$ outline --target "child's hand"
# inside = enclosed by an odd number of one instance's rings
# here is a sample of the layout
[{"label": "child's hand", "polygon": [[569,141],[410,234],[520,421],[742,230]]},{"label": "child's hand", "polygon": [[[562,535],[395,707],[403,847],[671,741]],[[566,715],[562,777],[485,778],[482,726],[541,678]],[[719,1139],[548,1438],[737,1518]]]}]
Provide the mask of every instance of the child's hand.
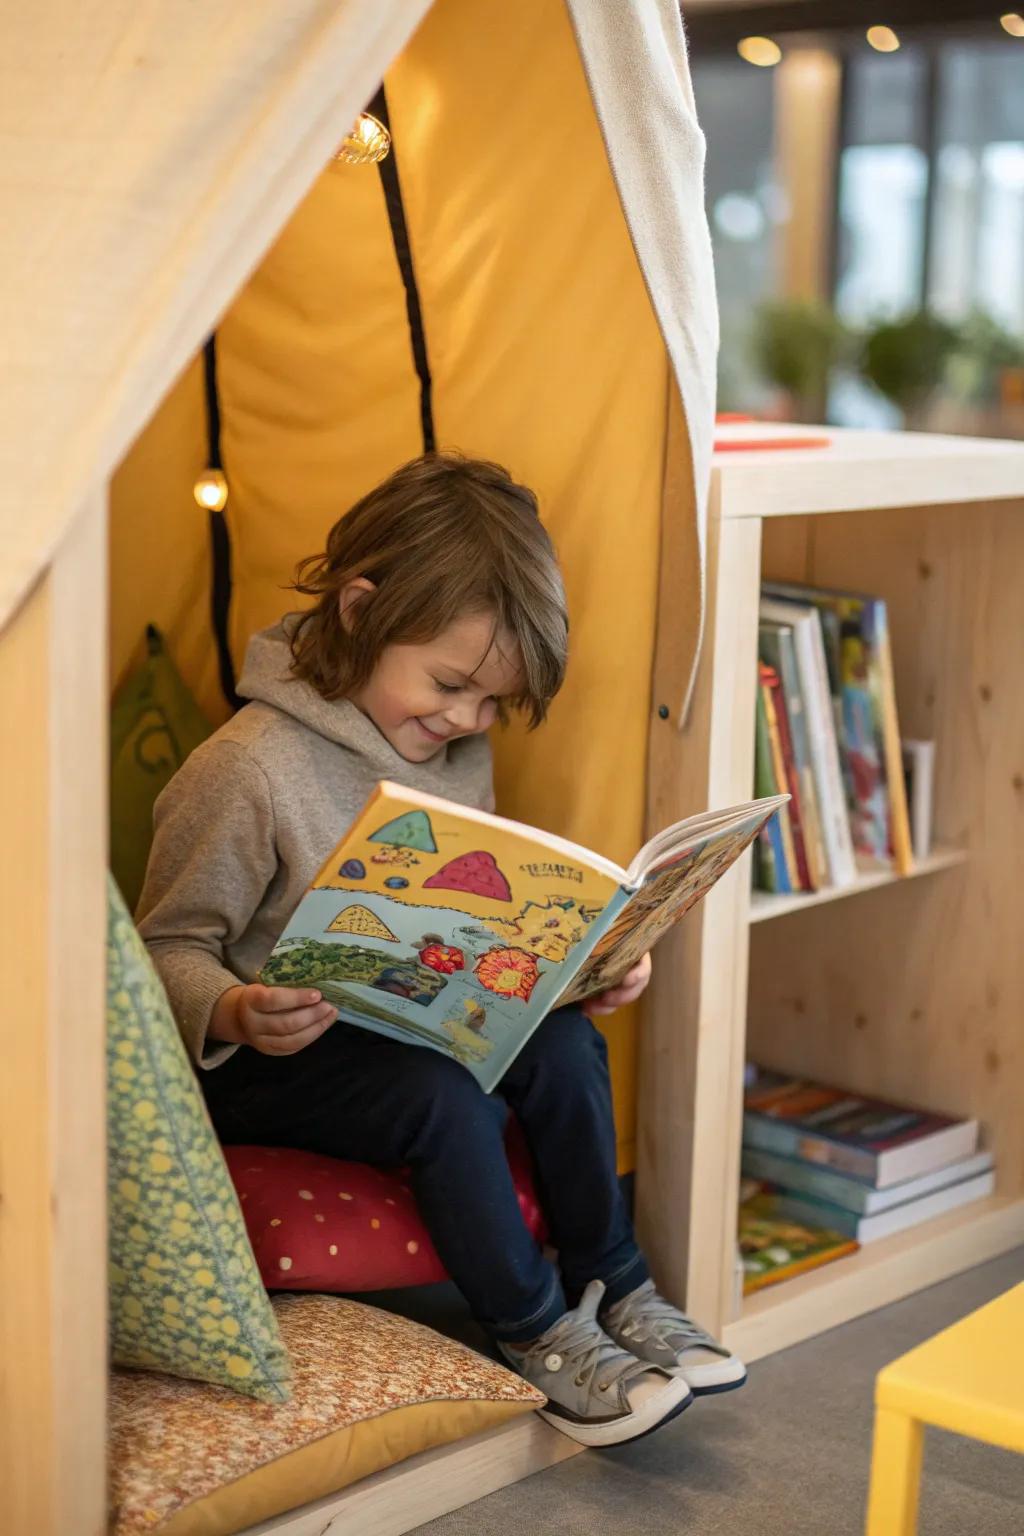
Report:
[{"label": "child's hand", "polygon": [[650,980],[652,964],[649,952],[625,975],[617,986],[584,1001],[582,1005],[583,1011],[590,1017],[611,1014],[617,1009],[633,1002],[644,992]]},{"label": "child's hand", "polygon": [[229,989],[218,999],[208,1032],[212,1038],[248,1045],[264,1054],[283,1055],[295,1053],[317,1040],[337,1017],[335,1005],[323,1000],[319,991],[271,986],[256,983]]}]

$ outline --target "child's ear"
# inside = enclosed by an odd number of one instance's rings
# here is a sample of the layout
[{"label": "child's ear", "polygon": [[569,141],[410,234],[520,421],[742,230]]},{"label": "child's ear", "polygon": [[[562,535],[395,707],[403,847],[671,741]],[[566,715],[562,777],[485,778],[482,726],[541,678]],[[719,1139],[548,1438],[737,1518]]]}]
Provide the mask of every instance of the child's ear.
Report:
[{"label": "child's ear", "polygon": [[340,620],[346,632],[351,634],[360,610],[372,597],[377,591],[375,584],[367,578],[362,577],[354,579],[341,589],[338,596]]}]

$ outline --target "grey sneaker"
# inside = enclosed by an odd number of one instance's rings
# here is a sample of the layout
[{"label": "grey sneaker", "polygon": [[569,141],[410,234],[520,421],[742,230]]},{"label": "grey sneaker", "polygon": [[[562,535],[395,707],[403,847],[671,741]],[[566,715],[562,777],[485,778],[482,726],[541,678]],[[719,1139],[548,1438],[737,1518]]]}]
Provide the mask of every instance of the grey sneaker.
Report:
[{"label": "grey sneaker", "polygon": [[605,1312],[601,1320],[603,1327],[614,1342],[640,1360],[684,1379],[694,1395],[704,1395],[731,1390],[743,1386],[747,1375],[744,1363],[692,1320],[673,1306],[657,1292],[652,1281],[648,1280]]},{"label": "grey sneaker", "polygon": [[605,1288],[601,1281],[590,1282],[577,1309],[566,1312],[545,1334],[524,1348],[501,1342],[498,1347],[516,1371],[548,1397],[548,1405],[538,1411],[551,1425],[586,1446],[607,1446],[638,1438],[678,1415],[693,1399],[686,1380],[639,1361],[635,1355],[616,1346],[597,1321],[597,1313]]}]

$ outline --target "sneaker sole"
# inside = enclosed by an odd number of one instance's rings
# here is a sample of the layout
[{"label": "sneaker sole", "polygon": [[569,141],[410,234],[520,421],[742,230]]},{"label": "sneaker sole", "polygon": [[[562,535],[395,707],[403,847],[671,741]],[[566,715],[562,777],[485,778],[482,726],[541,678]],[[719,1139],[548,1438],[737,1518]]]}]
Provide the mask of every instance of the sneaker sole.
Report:
[{"label": "sneaker sole", "polygon": [[694,1397],[715,1395],[732,1391],[743,1387],[747,1382],[748,1378],[746,1372],[743,1375],[734,1379],[704,1386],[691,1386],[691,1392]]},{"label": "sneaker sole", "polygon": [[[641,1409],[614,1421],[598,1423],[571,1420],[546,1408],[538,1409],[538,1414],[557,1430],[581,1444],[591,1448],[599,1448],[628,1443],[650,1434],[675,1418],[693,1402],[693,1395],[688,1387],[683,1396],[672,1394],[669,1390],[653,1399]],[[676,1382],[686,1385],[682,1378],[676,1378]],[[666,1399],[672,1398],[666,1408]]]}]

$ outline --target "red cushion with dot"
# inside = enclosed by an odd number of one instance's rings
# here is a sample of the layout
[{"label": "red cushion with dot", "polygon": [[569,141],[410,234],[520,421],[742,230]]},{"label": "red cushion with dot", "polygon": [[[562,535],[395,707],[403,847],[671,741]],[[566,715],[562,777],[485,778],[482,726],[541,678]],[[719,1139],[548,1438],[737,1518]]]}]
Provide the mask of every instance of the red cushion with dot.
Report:
[{"label": "red cushion with dot", "polygon": [[[351,1293],[405,1288],[448,1278],[416,1207],[405,1170],[387,1171],[304,1151],[252,1146],[225,1146],[224,1153],[238,1194],[259,1270],[268,1289]],[[524,1222],[539,1243],[546,1237],[544,1219],[535,1193],[529,1155],[518,1126],[512,1124],[507,1141],[508,1156]]]}]

